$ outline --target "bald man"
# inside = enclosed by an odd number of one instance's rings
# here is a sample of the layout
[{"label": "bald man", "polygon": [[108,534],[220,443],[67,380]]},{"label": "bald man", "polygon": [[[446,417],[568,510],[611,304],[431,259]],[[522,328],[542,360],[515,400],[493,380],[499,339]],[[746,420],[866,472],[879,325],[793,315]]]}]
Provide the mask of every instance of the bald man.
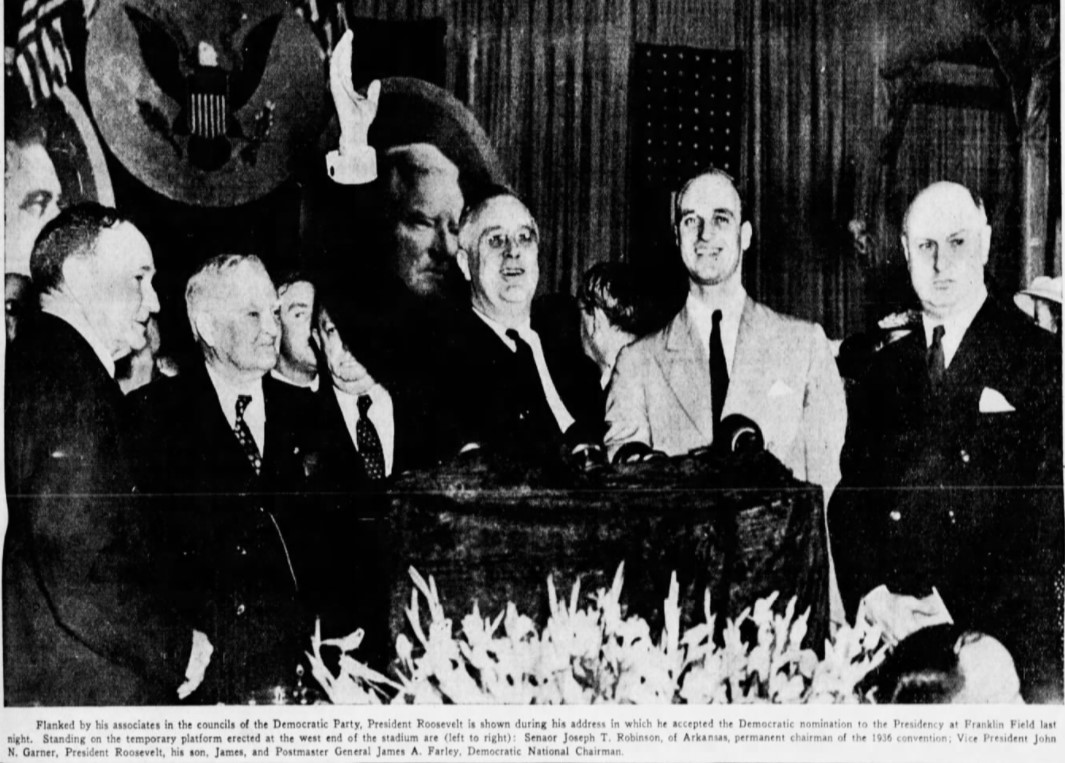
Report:
[{"label": "bald man", "polygon": [[901,240],[914,292],[921,305],[923,329],[881,350],[858,386],[852,403],[842,463],[843,478],[830,508],[829,523],[840,589],[850,616],[856,613],[880,624],[890,638],[899,640],[928,625],[947,622],[995,636],[1013,653],[1028,701],[1061,701],[1062,634],[1057,620],[1062,601],[1054,595],[1053,580],[1062,567],[1061,426],[1061,352],[1020,313],[989,298],[984,278],[992,234],[982,202],[964,186],[940,182],[919,192],[906,212]]}]

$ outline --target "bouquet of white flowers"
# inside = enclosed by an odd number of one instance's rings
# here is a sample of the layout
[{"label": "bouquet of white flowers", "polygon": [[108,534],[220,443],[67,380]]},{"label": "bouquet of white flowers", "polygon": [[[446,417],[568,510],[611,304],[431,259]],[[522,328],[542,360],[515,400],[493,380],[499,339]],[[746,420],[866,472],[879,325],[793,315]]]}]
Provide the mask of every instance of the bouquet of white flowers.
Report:
[{"label": "bouquet of white flowers", "polygon": [[[462,619],[460,635],[456,635],[441,603],[433,577],[427,581],[412,568],[410,573],[415,585],[406,613],[417,644],[401,633],[396,640],[395,679],[368,668],[353,656],[362,640],[361,630],[342,639],[322,640],[317,630],[308,657],[315,677],[332,703],[455,703],[459,704],[664,703],[847,703],[863,701],[858,685],[884,658],[887,647],[877,629],[863,622],[854,628],[844,626],[826,642],[823,659],[803,645],[809,612],[796,613],[793,598],[782,613],[774,612],[775,594],[760,600],[724,625],[722,644],[715,643],[709,591],[703,595],[704,622],[681,632],[677,577],[674,572],[664,607],[664,628],[656,642],[645,619],[623,616],[620,602],[623,583],[623,565],[618,568],[610,590],[597,590],[590,606],[579,607],[579,582],[574,584],[568,602],[558,596],[552,579],[547,580],[551,616],[542,630],[511,603],[493,619],[483,618],[477,605]],[[322,645],[338,647],[342,653],[335,676],[322,659]],[[423,596],[428,606],[429,624],[424,626],[418,602]]]}]

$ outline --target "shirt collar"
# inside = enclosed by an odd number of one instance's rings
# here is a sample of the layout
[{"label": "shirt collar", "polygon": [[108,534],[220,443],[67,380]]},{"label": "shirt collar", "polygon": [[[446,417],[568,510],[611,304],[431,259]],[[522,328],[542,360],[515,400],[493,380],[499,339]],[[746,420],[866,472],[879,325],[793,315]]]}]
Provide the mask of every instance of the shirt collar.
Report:
[{"label": "shirt collar", "polygon": [[944,326],[944,342],[948,336],[953,340],[954,347],[958,344],[984,304],[988,296],[986,285],[981,284],[978,294],[978,298],[965,308],[944,319],[936,319],[922,312],[922,321],[925,333],[926,345],[930,344],[934,327],[940,325]]},{"label": "shirt collar", "polygon": [[730,293],[718,304],[709,305],[694,294],[689,292],[686,303],[687,308],[698,323],[704,323],[708,325],[712,322],[712,315],[715,310],[722,310],[723,320],[738,321],[748,295],[742,285]]},{"label": "shirt collar", "polygon": [[501,338],[505,342],[511,347],[512,341],[506,336],[506,332],[511,328],[515,328],[520,335],[527,337],[533,334],[531,327],[531,322],[530,318],[525,318],[522,323],[515,327],[508,327],[491,318],[475,308],[472,309],[475,315],[479,318]]},{"label": "shirt collar", "polygon": [[47,313],[69,324],[88,343],[103,365],[110,377],[115,378],[115,361],[110,351],[92,328],[80,307],[75,300],[56,292],[46,292],[40,295],[40,307],[42,312]]},{"label": "shirt collar", "polygon": [[263,404],[262,380],[260,378],[253,384],[242,387],[237,387],[225,379],[212,368],[210,364],[205,364],[208,375],[227,418],[234,418],[237,399],[239,395],[248,395],[252,397],[249,407]]}]

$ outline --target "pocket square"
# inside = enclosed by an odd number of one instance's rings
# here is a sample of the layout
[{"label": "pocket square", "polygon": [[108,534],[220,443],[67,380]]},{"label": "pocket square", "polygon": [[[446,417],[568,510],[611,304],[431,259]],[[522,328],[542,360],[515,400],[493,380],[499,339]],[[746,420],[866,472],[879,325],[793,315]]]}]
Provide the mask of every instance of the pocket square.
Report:
[{"label": "pocket square", "polygon": [[772,398],[785,396],[793,394],[794,390],[784,382],[776,380],[768,392],[768,397]]},{"label": "pocket square", "polygon": [[994,389],[985,386],[982,392],[979,402],[979,413],[999,413],[1012,412],[1016,410],[1001,393]]}]

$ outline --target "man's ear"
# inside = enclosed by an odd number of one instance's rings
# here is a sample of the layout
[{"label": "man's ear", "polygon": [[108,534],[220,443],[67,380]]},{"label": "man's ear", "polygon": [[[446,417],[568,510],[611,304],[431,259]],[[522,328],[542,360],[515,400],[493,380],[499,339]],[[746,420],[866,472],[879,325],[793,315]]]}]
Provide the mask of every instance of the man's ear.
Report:
[{"label": "man's ear", "polygon": [[744,221],[741,226],[740,231],[740,240],[741,252],[745,252],[750,246],[752,235],[752,228],[749,221]]},{"label": "man's ear", "polygon": [[201,312],[194,316],[194,328],[197,335],[204,343],[211,347],[216,347],[215,326],[214,321],[205,313]]},{"label": "man's ear", "polygon": [[900,240],[906,262],[909,263],[910,261],[910,253],[908,245],[907,235],[903,234],[900,236]]},{"label": "man's ear", "polygon": [[93,282],[93,256],[69,256],[63,262],[61,268],[63,286],[76,297],[85,293],[86,288],[90,289]]},{"label": "man's ear", "polygon": [[472,282],[472,278],[469,260],[469,255],[466,249],[461,248],[456,251],[456,261],[461,272],[467,282]]},{"label": "man's ear", "polygon": [[983,226],[981,238],[981,261],[984,266],[988,264],[990,247],[992,236],[992,229],[989,224]]}]

